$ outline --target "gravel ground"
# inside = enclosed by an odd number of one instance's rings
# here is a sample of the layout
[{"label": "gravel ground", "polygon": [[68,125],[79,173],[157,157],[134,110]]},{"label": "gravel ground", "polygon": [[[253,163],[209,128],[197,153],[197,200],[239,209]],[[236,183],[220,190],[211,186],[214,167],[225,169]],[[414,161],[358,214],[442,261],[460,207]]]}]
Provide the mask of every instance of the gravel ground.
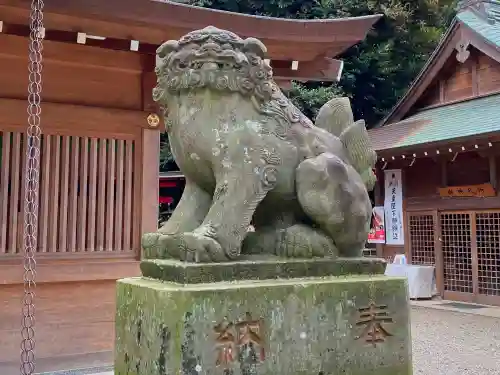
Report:
[{"label": "gravel ground", "polygon": [[412,327],[414,375],[500,375],[500,319],[480,316],[471,314],[464,314],[447,311],[413,307],[411,316]]}]

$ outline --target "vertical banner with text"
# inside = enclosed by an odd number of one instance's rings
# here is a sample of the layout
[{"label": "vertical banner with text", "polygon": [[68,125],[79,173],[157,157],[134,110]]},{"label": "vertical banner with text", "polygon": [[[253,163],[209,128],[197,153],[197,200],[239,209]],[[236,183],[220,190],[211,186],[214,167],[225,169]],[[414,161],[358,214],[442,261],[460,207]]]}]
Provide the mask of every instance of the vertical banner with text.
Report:
[{"label": "vertical banner with text", "polygon": [[392,170],[385,170],[384,179],[385,177],[385,194],[384,207],[385,215],[386,237],[386,244],[391,245],[404,245],[403,213],[403,202],[402,179],[402,173],[400,169],[396,169]]}]

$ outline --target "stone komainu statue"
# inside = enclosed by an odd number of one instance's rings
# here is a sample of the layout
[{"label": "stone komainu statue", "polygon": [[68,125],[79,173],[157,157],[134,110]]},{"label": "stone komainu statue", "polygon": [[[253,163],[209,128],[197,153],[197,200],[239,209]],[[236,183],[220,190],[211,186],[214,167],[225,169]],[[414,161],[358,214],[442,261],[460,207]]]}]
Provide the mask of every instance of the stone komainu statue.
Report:
[{"label": "stone komainu statue", "polygon": [[[370,145],[364,121],[354,122],[349,100],[345,98],[334,98],[320,109],[315,125],[286,98],[273,80],[271,67],[265,59],[266,46],[255,38],[243,39],[228,31],[208,27],[188,34],[177,41],[168,41],[158,48],[157,83],[152,96],[165,109],[165,120],[173,154],[186,179],[184,193],[171,218],[155,233],[145,233],[142,240],[145,258],[170,258],[201,262],[217,262],[235,260],[242,254],[269,254],[292,257],[359,256],[366,241],[371,215],[371,206],[367,190],[373,188],[375,177],[372,170],[377,157]],[[255,232],[248,233],[247,228],[252,220]]]}]

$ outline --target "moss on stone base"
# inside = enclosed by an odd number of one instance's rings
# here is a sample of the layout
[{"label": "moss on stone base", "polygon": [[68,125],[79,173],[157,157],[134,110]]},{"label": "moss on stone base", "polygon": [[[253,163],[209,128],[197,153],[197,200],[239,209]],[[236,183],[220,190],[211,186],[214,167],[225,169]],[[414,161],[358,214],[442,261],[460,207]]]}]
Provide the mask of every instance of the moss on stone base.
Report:
[{"label": "moss on stone base", "polygon": [[[123,279],[118,282],[117,300],[115,375],[171,375],[176,374],[265,375],[407,375],[411,374],[411,347],[407,288],[405,279],[379,276],[352,276],[283,280],[220,282],[221,283],[183,285],[142,278]],[[374,332],[379,341],[371,344],[369,332]],[[371,309],[379,314],[376,321],[372,321]]]},{"label": "moss on stone base", "polygon": [[384,274],[386,263],[385,259],[361,257],[363,258],[328,258],[294,259],[281,258],[245,260],[223,263],[193,263],[174,260],[142,260],[141,267],[143,276],[182,284],[207,283],[242,280],[258,280],[291,278],[359,275],[369,275]]}]

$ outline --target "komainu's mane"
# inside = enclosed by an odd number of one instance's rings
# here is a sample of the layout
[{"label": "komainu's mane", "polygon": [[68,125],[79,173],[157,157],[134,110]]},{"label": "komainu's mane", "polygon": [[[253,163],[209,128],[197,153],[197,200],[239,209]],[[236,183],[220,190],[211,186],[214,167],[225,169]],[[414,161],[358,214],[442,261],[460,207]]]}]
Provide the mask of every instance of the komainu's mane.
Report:
[{"label": "komainu's mane", "polygon": [[[195,31],[186,35],[178,41],[168,41],[158,48],[157,52],[159,60],[155,71],[158,77],[157,84],[153,91],[153,99],[163,105],[167,102],[168,96],[180,94],[202,89],[208,89],[220,92],[238,93],[250,99],[258,112],[271,117],[278,121],[279,124],[276,135],[284,139],[288,130],[292,124],[299,123],[306,127],[311,127],[312,123],[282,92],[273,79],[273,72],[268,62],[264,59],[267,49],[260,41],[254,38],[243,39],[231,32],[218,29],[214,27],[208,27],[202,30]],[[215,70],[202,70],[200,60],[212,58],[218,61],[219,69]]]}]

